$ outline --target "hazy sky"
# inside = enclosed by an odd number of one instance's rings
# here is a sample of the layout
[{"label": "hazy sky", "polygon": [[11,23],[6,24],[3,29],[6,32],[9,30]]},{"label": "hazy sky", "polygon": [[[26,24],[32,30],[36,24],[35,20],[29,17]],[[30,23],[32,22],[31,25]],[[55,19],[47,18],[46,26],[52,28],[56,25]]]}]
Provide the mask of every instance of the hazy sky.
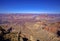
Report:
[{"label": "hazy sky", "polygon": [[28,12],[55,12],[60,13],[60,0],[0,0],[0,13],[9,13],[7,12],[12,13],[20,13],[23,12],[21,13]]}]

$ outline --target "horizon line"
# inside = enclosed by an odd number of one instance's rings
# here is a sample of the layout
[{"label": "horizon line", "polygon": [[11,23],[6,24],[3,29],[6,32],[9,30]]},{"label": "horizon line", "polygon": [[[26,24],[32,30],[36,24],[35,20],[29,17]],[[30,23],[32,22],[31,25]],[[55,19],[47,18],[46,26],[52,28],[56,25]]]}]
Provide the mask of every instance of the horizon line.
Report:
[{"label": "horizon line", "polygon": [[0,14],[30,14],[28,13],[33,14],[60,14],[60,12],[0,12]]}]

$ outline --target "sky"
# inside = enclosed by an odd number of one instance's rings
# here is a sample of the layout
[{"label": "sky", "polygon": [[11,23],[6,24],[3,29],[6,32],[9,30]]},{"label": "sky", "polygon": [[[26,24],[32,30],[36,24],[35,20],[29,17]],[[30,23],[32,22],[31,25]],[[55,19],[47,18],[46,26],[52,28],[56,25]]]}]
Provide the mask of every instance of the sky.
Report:
[{"label": "sky", "polygon": [[60,13],[60,0],[0,0],[0,13],[47,13],[45,12],[54,13]]}]

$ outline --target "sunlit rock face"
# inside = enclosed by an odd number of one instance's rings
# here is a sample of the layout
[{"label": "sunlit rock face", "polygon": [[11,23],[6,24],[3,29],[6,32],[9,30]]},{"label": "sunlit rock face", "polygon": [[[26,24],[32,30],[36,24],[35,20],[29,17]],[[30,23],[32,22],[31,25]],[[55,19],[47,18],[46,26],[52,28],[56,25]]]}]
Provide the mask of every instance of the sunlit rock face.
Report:
[{"label": "sunlit rock face", "polygon": [[0,24],[3,28],[7,30],[8,28],[12,27],[13,31],[12,29],[12,32],[16,32],[19,33],[21,31],[23,38],[24,36],[24,35],[29,39],[34,41],[38,40],[43,41],[49,41],[47,40],[52,41],[58,41],[60,38],[57,38],[57,31],[60,30],[60,15],[59,17],[60,13],[59,15],[52,15],[48,14],[50,15],[47,15],[43,14],[45,15],[41,14],[43,15],[39,14],[5,14],[7,15],[3,14],[5,15],[0,15],[0,22],[1,20]]}]

